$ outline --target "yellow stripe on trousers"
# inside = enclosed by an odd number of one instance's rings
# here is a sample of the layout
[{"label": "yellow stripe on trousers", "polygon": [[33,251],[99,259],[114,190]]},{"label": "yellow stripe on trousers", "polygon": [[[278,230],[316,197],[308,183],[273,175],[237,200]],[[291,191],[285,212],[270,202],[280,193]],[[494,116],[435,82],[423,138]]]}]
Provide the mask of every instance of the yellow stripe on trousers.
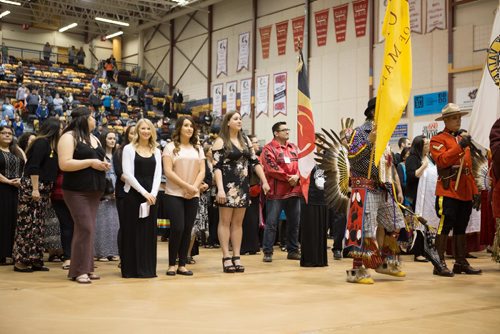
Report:
[{"label": "yellow stripe on trousers", "polygon": [[438,213],[440,217],[437,234],[440,235],[444,224],[445,216],[444,214],[443,216],[443,202],[444,198],[443,196],[439,196],[438,201],[438,206],[439,208]]}]

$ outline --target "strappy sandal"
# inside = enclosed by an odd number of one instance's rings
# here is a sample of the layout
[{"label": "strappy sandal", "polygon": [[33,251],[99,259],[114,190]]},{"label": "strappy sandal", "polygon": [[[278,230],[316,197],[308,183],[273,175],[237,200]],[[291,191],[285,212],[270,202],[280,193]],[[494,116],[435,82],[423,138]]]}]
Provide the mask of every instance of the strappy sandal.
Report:
[{"label": "strappy sandal", "polygon": [[235,272],[239,273],[243,273],[245,271],[245,267],[244,266],[240,264],[241,265],[236,265],[235,262],[236,261],[240,260],[240,256],[234,256],[231,258],[234,268],[235,266]]},{"label": "strappy sandal", "polygon": [[233,260],[229,257],[226,257],[222,259],[223,272],[226,273],[235,273],[236,269],[233,263],[232,261],[231,264],[231,265],[226,266],[225,263],[226,261],[230,261]]},{"label": "strappy sandal", "polygon": [[62,269],[65,270],[69,270],[70,268],[70,263],[66,263],[66,260],[62,265]]},{"label": "strappy sandal", "polygon": [[100,278],[101,277],[94,273],[89,273],[88,276],[90,280],[99,280]]},{"label": "strappy sandal", "polygon": [[90,284],[92,283],[88,275],[86,274],[84,274],[72,279],[75,281],[80,284]]}]

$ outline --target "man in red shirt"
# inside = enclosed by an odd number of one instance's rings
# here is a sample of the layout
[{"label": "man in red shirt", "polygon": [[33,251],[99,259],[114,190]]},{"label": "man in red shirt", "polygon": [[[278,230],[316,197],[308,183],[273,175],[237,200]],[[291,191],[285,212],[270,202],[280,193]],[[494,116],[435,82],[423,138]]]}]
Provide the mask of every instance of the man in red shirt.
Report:
[{"label": "man in red shirt", "polygon": [[496,232],[492,252],[492,257],[496,262],[500,262],[500,117],[494,124],[491,130],[490,135],[491,165],[492,188],[491,192],[492,196],[492,203],[493,215],[496,220]]},{"label": "man in red shirt", "polygon": [[271,189],[267,194],[265,228],[263,238],[263,242],[264,262],[272,262],[273,247],[275,240],[279,216],[282,210],[285,211],[287,222],[287,243],[288,259],[300,260],[300,255],[298,239],[300,212],[300,200],[302,196],[301,189],[299,183],[298,154],[299,150],[297,146],[289,142],[289,128],[287,128],[286,122],[279,122],[273,125],[272,129],[274,137],[273,140],[264,146],[261,156],[261,160],[267,180]]},{"label": "man in red shirt", "polygon": [[[478,209],[480,202],[479,193],[472,172],[472,162],[470,150],[471,138],[466,132],[459,132],[461,124],[461,117],[469,112],[460,111],[460,106],[450,102],[442,110],[442,115],[435,120],[443,120],[446,128],[431,138],[430,147],[430,152],[436,164],[438,172],[438,179],[436,187],[436,198],[435,209],[440,220],[437,233],[435,245],[442,264],[441,268],[435,267],[433,272],[435,275],[451,277],[455,273],[480,274],[482,270],[471,267],[466,258],[466,230],[473,207]],[[455,262],[452,273],[447,267],[444,258],[448,234],[453,229],[454,241]]]}]

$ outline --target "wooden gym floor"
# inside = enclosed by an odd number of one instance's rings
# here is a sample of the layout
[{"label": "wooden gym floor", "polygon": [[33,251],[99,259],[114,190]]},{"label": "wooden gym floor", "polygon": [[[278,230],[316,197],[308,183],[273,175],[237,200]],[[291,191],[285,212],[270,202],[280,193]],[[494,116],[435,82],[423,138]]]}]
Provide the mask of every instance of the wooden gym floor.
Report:
[{"label": "wooden gym floor", "polygon": [[158,243],[159,262],[156,279],[122,279],[116,262],[96,262],[96,272],[103,278],[89,285],[80,285],[65,279],[67,271],[63,271],[58,263],[48,263],[51,272],[15,273],[10,266],[0,268],[0,333],[181,333],[431,333],[500,333],[500,265],[492,262],[486,252],[475,253],[480,259],[470,261],[473,265],[482,268],[484,273],[480,276],[461,275],[451,278],[433,277],[431,264],[413,262],[410,256],[403,256],[403,265],[408,277],[401,279],[373,273],[376,284],[369,286],[345,283],[345,270],[351,266],[350,258],[334,262],[329,251],[330,266],[325,268],[301,268],[297,261],[286,260],[286,253],[276,250],[273,263],[262,263],[262,255],[246,256],[242,258],[247,271],[243,274],[223,274],[221,270],[221,254],[219,249],[201,249],[201,256],[196,256],[197,264],[188,267],[194,271],[194,277],[167,277],[167,243]]}]

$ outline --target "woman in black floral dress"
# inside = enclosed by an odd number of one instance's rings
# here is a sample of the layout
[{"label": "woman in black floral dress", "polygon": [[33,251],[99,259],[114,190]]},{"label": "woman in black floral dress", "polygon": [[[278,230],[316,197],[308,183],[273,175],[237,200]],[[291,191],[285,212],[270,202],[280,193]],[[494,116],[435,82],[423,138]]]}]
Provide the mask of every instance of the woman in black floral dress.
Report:
[{"label": "woman in black floral dress", "polygon": [[[237,111],[227,112],[223,120],[220,133],[213,146],[214,166],[214,172],[217,189],[216,202],[219,207],[219,220],[218,235],[223,255],[223,269],[224,273],[245,272],[240,260],[240,252],[242,236],[242,224],[245,212],[250,203],[249,186],[249,176],[248,169],[250,164],[253,168],[261,181],[264,194],[270,189],[265,176],[263,170],[248,138],[243,135],[241,116]],[[233,257],[229,257],[229,243],[230,239],[233,251]]]}]

